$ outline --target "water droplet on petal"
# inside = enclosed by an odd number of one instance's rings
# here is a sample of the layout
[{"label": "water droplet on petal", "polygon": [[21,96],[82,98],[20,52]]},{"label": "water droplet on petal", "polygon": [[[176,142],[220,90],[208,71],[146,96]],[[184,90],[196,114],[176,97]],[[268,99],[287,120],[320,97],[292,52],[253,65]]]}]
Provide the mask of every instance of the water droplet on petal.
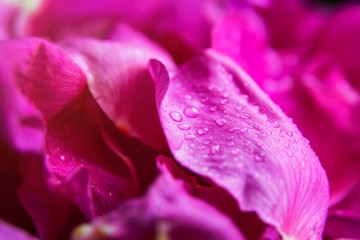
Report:
[{"label": "water droplet on petal", "polygon": [[211,112],[213,112],[217,110],[217,106],[212,106],[210,109]]},{"label": "water droplet on petal", "polygon": [[180,130],[187,130],[191,129],[191,126],[189,124],[183,123],[184,124],[179,124],[178,127]]},{"label": "water droplet on petal", "polygon": [[220,153],[220,146],[218,145],[213,145],[211,148],[211,153],[214,154]]},{"label": "water droplet on petal", "polygon": [[185,134],[184,137],[186,140],[192,140],[196,138],[196,136],[192,134]]},{"label": "water droplet on petal", "polygon": [[275,128],[279,128],[280,126],[279,121],[278,123],[277,121],[273,123],[273,127]]},{"label": "water droplet on petal", "polygon": [[184,114],[189,117],[192,118],[196,118],[200,113],[200,112],[197,108],[192,106],[189,106],[184,109]]},{"label": "water droplet on petal", "polygon": [[304,170],[305,166],[305,161],[302,161],[301,164],[301,166]]},{"label": "water droplet on petal", "polygon": [[169,115],[172,120],[177,122],[181,122],[183,119],[183,118],[179,112],[173,111],[172,113],[171,111]]},{"label": "water droplet on petal", "polygon": [[243,133],[247,132],[249,130],[245,127],[244,127],[240,129],[240,132]]},{"label": "water droplet on petal", "polygon": [[235,128],[233,127],[231,127],[228,129],[229,133],[234,133],[235,132]]},{"label": "water droplet on petal", "polygon": [[217,119],[216,120],[216,124],[221,127],[225,125],[227,121],[225,119],[221,118]]},{"label": "water droplet on petal", "polygon": [[291,131],[286,131],[286,134],[291,137],[293,136],[293,132]]},{"label": "water droplet on petal", "polygon": [[293,153],[290,149],[287,153],[288,156],[291,157],[293,156]]},{"label": "water droplet on petal", "polygon": [[228,103],[228,99],[223,99],[219,101],[221,102],[220,103],[224,105],[227,103]]},{"label": "water droplet on petal", "polygon": [[204,135],[208,132],[207,131],[201,128],[197,130],[197,134],[200,135]]},{"label": "water droplet on petal", "polygon": [[65,160],[65,156],[63,155],[61,155],[60,158],[63,162]]},{"label": "water droplet on petal", "polygon": [[244,119],[249,119],[250,117],[251,116],[247,113],[244,113],[239,116]]},{"label": "water droplet on petal", "polygon": [[231,151],[233,155],[238,155],[240,152],[240,150],[236,148],[237,149],[234,149]]}]

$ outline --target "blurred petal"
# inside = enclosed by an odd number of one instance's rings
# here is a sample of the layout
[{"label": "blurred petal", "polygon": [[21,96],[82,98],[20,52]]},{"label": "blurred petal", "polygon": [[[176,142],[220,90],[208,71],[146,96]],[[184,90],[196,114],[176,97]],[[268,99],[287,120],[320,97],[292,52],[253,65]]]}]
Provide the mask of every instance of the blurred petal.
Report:
[{"label": "blurred petal", "polygon": [[[66,44],[66,47],[71,47],[74,52],[76,58],[80,59],[84,62],[81,64],[88,77],[88,84],[91,92],[94,97],[103,110],[121,131],[133,137],[140,139],[144,144],[149,145],[157,149],[166,149],[166,143],[158,117],[155,100],[155,88],[147,69],[148,60],[153,57],[164,60],[171,67],[173,64],[171,58],[162,50],[144,37],[135,33],[130,28],[123,28],[117,35],[119,42],[101,41],[86,39],[73,39]],[[129,40],[125,37],[121,40],[121,36],[128,35]]]},{"label": "blurred petal", "polygon": [[360,72],[359,68],[360,56],[360,43],[359,45],[360,37],[360,6],[354,6],[341,11],[328,21],[326,28],[318,45],[316,51],[332,57],[341,67],[346,77],[349,81],[356,89],[360,89],[360,83],[359,76]]},{"label": "blurred petal", "polygon": [[41,150],[43,146],[43,140],[44,130],[42,118],[36,108],[34,108],[30,101],[23,96],[17,84],[17,76],[20,71],[27,67],[28,62],[32,61],[32,57],[42,41],[38,39],[32,38],[28,39],[7,41],[0,42],[0,58],[1,62],[0,69],[0,120],[2,128],[0,133],[0,137],[14,148],[23,151],[27,151],[36,152]]},{"label": "blurred petal", "polygon": [[22,185],[20,186],[18,194],[22,204],[31,216],[41,239],[59,239],[62,237],[68,237],[70,232],[73,227],[81,223],[86,219],[80,214],[74,214],[74,205],[61,195],[61,191],[59,189],[55,189],[56,191],[49,186],[46,181],[47,173],[45,169],[43,169],[43,162],[41,157],[35,156],[33,157],[23,157],[20,166],[22,171],[23,179]]},{"label": "blurred petal", "polygon": [[341,202],[330,208],[325,228],[325,236],[332,238],[344,238],[355,239],[360,236],[360,204],[359,206],[360,198],[360,183],[358,183]]},{"label": "blurred petal", "polygon": [[170,80],[165,67],[157,61],[151,61],[150,68],[156,83],[158,110],[171,149],[177,161],[194,172],[208,177],[231,193],[244,211],[255,211],[263,221],[276,227],[283,237],[305,238],[321,238],[328,205],[328,183],[325,173],[312,149],[295,126],[271,101],[255,84],[251,78],[227,58],[209,50],[188,62]]},{"label": "blurred petal", "polygon": [[0,239],[7,239],[26,240],[35,240],[38,239],[34,237],[24,231],[13,226],[1,220],[0,221]]},{"label": "blurred petal", "polygon": [[231,221],[211,206],[202,201],[192,197],[185,190],[181,182],[174,179],[169,173],[167,168],[160,163],[160,167],[162,174],[150,189],[145,197],[141,199],[131,201],[123,205],[109,215],[93,222],[91,225],[84,225],[77,228],[74,233],[73,237],[78,240],[98,238],[99,239],[117,238],[118,239],[180,239],[228,239],[234,240],[243,238]]}]

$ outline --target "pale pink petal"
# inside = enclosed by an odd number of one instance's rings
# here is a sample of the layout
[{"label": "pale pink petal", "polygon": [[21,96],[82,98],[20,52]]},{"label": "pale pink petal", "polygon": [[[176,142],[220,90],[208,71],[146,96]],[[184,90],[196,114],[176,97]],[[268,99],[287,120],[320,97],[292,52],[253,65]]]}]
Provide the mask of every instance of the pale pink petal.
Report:
[{"label": "pale pink petal", "polygon": [[82,239],[92,239],[96,236],[99,239],[107,239],[111,238],[122,239],[171,239],[175,240],[186,239],[227,239],[232,240],[243,239],[242,235],[230,220],[210,205],[189,195],[181,182],[174,179],[168,171],[167,167],[160,163],[161,175],[152,186],[149,190],[146,196],[140,199],[129,201],[107,216],[97,220],[90,224],[81,226],[74,231],[73,237],[78,240]]},{"label": "pale pink petal", "polygon": [[41,150],[43,146],[44,125],[41,116],[35,107],[30,102],[27,98],[23,96],[17,82],[17,78],[20,71],[27,67],[28,62],[32,60],[33,55],[41,43],[41,40],[32,38],[33,39],[27,39],[7,41],[0,42],[0,120],[2,128],[0,134],[0,138],[16,149],[23,151],[28,151],[37,152]]},{"label": "pale pink petal", "polygon": [[0,221],[0,239],[8,239],[27,240],[35,240],[38,239],[28,233],[9,224],[1,220]]},{"label": "pale pink petal", "polygon": [[[157,149],[166,149],[166,142],[159,121],[155,101],[155,88],[147,69],[147,63],[150,58],[158,58],[164,60],[170,68],[173,64],[171,59],[164,51],[141,35],[134,33],[134,30],[127,28],[123,28],[118,31],[117,37],[119,42],[111,41],[102,41],[87,39],[73,39],[67,42],[65,46],[73,51],[74,59],[78,59],[81,63],[83,69],[87,74],[87,79],[90,90],[92,94],[105,113],[115,124],[119,130],[131,136],[139,139],[146,145],[152,146]],[[128,37],[120,37],[128,34],[129,33]]]},{"label": "pale pink petal", "polygon": [[325,173],[312,149],[295,126],[285,115],[255,84],[252,79],[233,62],[227,58],[210,50],[187,62],[170,80],[165,67],[159,62],[154,60],[149,64],[157,86],[157,100],[160,116],[171,150],[175,157],[182,165],[199,174],[208,177],[231,193],[244,211],[255,211],[263,221],[276,227],[283,237],[306,239],[321,237],[328,205],[328,183]]}]

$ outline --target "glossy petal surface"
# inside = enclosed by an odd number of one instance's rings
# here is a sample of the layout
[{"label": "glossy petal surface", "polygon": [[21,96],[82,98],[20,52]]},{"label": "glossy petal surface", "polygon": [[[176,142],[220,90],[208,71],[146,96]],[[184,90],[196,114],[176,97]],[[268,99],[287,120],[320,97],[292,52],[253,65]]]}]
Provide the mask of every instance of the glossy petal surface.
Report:
[{"label": "glossy petal surface", "polygon": [[258,87],[248,75],[227,58],[212,51],[207,51],[187,63],[170,79],[166,70],[160,62],[152,61],[150,67],[157,86],[157,101],[161,120],[171,149],[177,161],[194,172],[207,177],[226,189],[237,199],[242,211],[254,211],[267,223],[275,226],[284,237],[293,238],[320,238],[325,220],[328,203],[328,184],[326,176],[316,156],[297,128],[281,111]]}]

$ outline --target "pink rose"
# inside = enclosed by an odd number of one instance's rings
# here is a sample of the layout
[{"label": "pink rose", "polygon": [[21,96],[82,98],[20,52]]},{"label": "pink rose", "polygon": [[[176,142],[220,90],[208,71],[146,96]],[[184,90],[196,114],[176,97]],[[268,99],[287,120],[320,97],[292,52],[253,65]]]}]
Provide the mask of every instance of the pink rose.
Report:
[{"label": "pink rose", "polygon": [[357,8],[353,7],[334,13],[323,14],[320,7],[293,0],[253,1],[222,1],[214,0],[190,1],[164,0],[138,1],[70,1],[44,0],[32,5],[0,4],[0,33],[0,117],[2,125],[0,148],[1,186],[6,197],[0,199],[0,238],[83,239],[292,239],[320,239],[324,237],[358,237],[359,211],[357,202],[359,198],[358,123],[357,54]]}]

